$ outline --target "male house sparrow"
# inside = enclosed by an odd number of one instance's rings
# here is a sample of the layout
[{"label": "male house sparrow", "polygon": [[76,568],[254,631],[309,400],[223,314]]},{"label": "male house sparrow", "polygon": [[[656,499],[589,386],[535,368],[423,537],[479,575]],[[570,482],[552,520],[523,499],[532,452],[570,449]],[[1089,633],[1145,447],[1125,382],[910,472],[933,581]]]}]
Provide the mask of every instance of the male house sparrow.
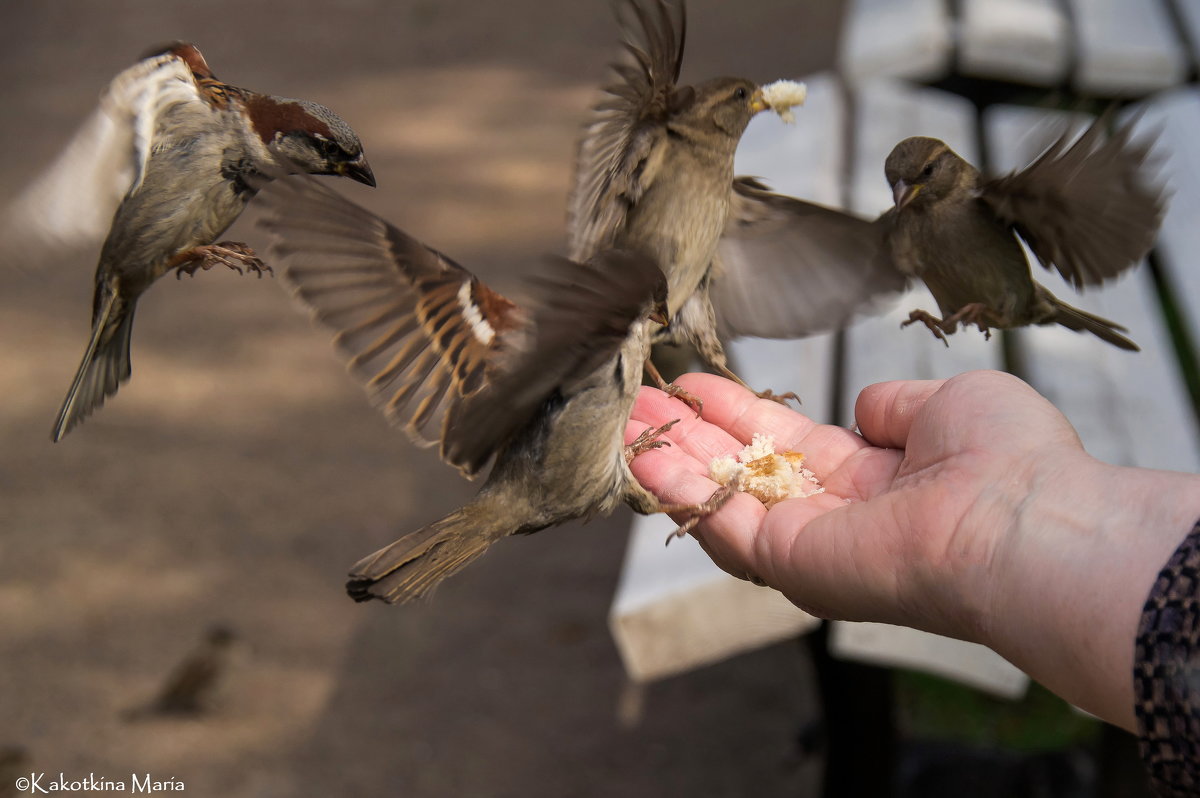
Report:
[{"label": "male house sparrow", "polygon": [[157,279],[174,268],[190,273],[221,263],[240,272],[243,266],[260,273],[263,266],[246,245],[234,242],[213,243],[237,218],[254,193],[246,178],[278,168],[276,154],[284,157],[295,169],[317,174],[338,174],[374,186],[358,137],[337,115],[315,103],[260,94],[218,81],[195,45],[179,42],[152,53],[116,77],[108,87],[98,109],[54,166],[21,197],[2,238],[32,234],[53,240],[84,238],[107,229],[95,277],[92,336],[54,426],[52,438],[57,441],[116,392],[131,373],[129,350],[134,310],[139,296]]},{"label": "male house sparrow", "polygon": [[[623,43],[634,62],[613,65],[618,78],[595,107],[580,144],[574,185],[569,203],[569,255],[578,261],[607,246],[643,249],[657,260],[669,280],[670,339],[690,341],[709,365],[732,379],[717,329],[729,334],[765,335],[764,328],[778,329],[781,312],[788,321],[784,332],[789,337],[811,333],[846,320],[870,296],[883,289],[862,273],[871,266],[856,259],[836,266],[817,256],[822,245],[837,246],[845,233],[841,228],[827,230],[828,213],[814,212],[798,241],[766,240],[772,251],[764,252],[762,236],[774,235],[768,223],[748,228],[730,216],[731,208],[758,204],[756,195],[735,194],[734,151],[753,115],[772,107],[762,88],[740,78],[717,78],[694,86],[678,85],[685,35],[685,12],[681,4],[675,19],[665,0],[627,0],[624,7],[637,19],[634,29],[626,26]],[[820,290],[808,292],[809,273]],[[647,370],[662,384],[651,363]]]},{"label": "male house sparrow", "polygon": [[960,325],[974,324],[987,334],[989,328],[1006,329],[1031,324],[1058,324],[1076,331],[1087,331],[1120,348],[1137,351],[1136,344],[1118,333],[1126,328],[1063,303],[1032,278],[1031,267],[1014,233],[1024,239],[1045,268],[1053,267],[1078,289],[1102,283],[1138,263],[1152,246],[1165,209],[1161,186],[1152,185],[1138,173],[1149,157],[1150,144],[1131,142],[1132,120],[1106,138],[1107,114],[1096,120],[1072,145],[1070,133],[1063,133],[1032,165],[1002,178],[988,180],[940,140],[915,136],[899,143],[886,160],[885,171],[896,205],[886,214],[885,239],[895,266],[902,275],[920,277],[936,299],[943,318],[915,309],[905,324],[921,321],[942,341]]},{"label": "male house sparrow", "polygon": [[627,463],[638,452],[657,445],[652,431],[627,448],[622,440],[649,348],[648,324],[665,322],[665,279],[650,257],[630,251],[605,249],[583,264],[558,261],[552,274],[542,279],[537,303],[523,309],[486,286],[462,266],[310,179],[292,178],[278,182],[261,196],[268,215],[261,223],[275,234],[272,252],[286,264],[282,274],[319,323],[336,331],[335,341],[386,416],[421,444],[440,444],[441,457],[470,477],[495,458],[489,477],[468,505],[364,558],[352,568],[347,590],[357,602],[376,597],[395,604],[421,597],[505,536],[532,532],[573,519],[608,513],[623,500],[639,511],[708,511],[709,507],[662,507],[632,476]]}]

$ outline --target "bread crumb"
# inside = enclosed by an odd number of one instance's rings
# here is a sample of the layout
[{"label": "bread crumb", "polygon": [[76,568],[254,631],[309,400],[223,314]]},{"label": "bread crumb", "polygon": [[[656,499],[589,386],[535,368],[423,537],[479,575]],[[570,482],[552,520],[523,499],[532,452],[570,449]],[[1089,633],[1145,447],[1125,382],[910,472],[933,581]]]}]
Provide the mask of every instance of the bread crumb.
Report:
[{"label": "bread crumb", "polygon": [[794,123],[795,119],[792,108],[804,104],[807,94],[806,84],[789,80],[778,80],[761,88],[764,99],[773,111],[777,113],[785,123]]},{"label": "bread crumb", "polygon": [[785,499],[810,496],[825,492],[815,475],[803,465],[805,457],[801,452],[775,452],[772,437],[755,432],[750,444],[744,447],[736,456],[728,455],[717,457],[710,462],[709,471],[710,478],[723,485],[732,485],[738,490],[754,495],[768,508]]}]

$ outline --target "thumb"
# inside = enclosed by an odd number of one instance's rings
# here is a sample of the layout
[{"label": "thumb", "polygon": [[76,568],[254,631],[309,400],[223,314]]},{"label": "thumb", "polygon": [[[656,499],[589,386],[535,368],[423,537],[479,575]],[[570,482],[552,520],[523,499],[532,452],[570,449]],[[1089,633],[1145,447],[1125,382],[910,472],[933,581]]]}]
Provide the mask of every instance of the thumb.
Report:
[{"label": "thumb", "polygon": [[855,418],[862,437],[875,446],[889,448],[904,448],[914,419],[927,400],[944,385],[945,380],[910,380],[879,383],[868,386],[861,391],[855,406]]}]

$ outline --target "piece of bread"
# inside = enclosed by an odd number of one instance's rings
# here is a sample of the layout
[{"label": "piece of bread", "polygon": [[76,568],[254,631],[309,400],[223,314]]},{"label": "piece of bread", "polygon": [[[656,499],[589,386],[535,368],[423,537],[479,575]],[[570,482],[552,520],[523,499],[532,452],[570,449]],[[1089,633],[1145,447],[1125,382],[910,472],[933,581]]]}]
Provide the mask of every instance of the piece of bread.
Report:
[{"label": "piece of bread", "polygon": [[710,462],[709,471],[710,478],[723,485],[732,485],[738,490],[754,495],[768,508],[785,499],[806,497],[825,492],[815,475],[803,465],[805,455],[799,452],[775,452],[772,438],[755,432],[751,443],[735,456],[727,455],[715,458]]}]

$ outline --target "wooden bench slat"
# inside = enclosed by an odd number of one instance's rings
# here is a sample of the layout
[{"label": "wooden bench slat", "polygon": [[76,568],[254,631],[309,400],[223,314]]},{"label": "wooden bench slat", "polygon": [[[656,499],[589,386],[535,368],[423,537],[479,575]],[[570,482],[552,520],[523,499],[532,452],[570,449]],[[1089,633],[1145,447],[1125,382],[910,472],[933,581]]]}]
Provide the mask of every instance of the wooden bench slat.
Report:
[{"label": "wooden bench slat", "polygon": [[1174,86],[1182,81],[1188,72],[1187,60],[1178,35],[1173,29],[1168,12],[1160,0],[1068,0],[1075,24],[1077,48],[1077,66],[1073,82],[1081,92],[1109,96],[1134,96]]},{"label": "wooden bench slat", "polygon": [[982,645],[952,639],[908,628],[876,623],[851,623],[839,622],[834,624],[830,639],[830,650],[836,656],[892,667],[916,669],[967,685],[1005,699],[1018,700],[1024,696],[1030,680],[1024,673]]},{"label": "wooden bench slat", "polygon": [[847,5],[838,61],[841,73],[853,80],[879,76],[901,77],[916,80],[934,80],[945,75],[950,66],[953,48],[951,23],[944,0],[850,0]]},{"label": "wooden bench slat", "polygon": [[961,0],[959,26],[959,70],[964,74],[1047,86],[1058,84],[1066,75],[1070,65],[1071,35],[1069,20],[1058,0]]}]

